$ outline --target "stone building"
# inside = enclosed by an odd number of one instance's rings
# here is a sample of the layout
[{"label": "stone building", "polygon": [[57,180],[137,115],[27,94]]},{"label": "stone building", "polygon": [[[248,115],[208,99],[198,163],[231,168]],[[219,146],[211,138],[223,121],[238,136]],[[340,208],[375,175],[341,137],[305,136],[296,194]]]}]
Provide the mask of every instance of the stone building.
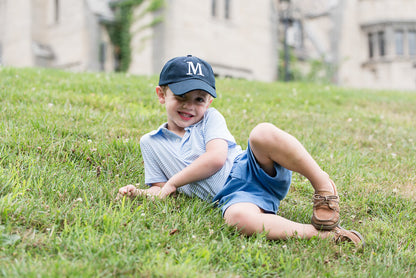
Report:
[{"label": "stone building", "polygon": [[411,0],[292,0],[289,7],[284,7],[292,20],[289,32],[290,44],[300,60],[323,59],[333,71],[333,82],[342,86],[365,88],[388,89],[416,90],[416,1]]},{"label": "stone building", "polygon": [[113,71],[115,61],[112,47],[104,24],[114,20],[113,14],[108,5],[107,1],[93,0],[0,0],[0,64],[21,67],[48,67],[80,71]]},{"label": "stone building", "polygon": [[[128,72],[135,74],[158,74],[164,63],[171,57],[190,54],[203,58],[212,64],[216,75],[265,81],[273,81],[278,78],[279,52],[285,51],[281,42],[285,37],[288,46],[297,58],[303,71],[307,71],[313,61],[321,61],[331,82],[342,86],[364,88],[416,90],[416,0],[195,0],[164,0],[164,8],[155,12],[145,12],[150,0],[144,0],[143,4],[135,8],[131,33],[131,62]],[[126,0],[0,0],[0,64],[14,66],[41,66],[82,71],[113,71],[116,67],[115,54],[105,27],[115,19],[109,3]]]},{"label": "stone building", "polygon": [[[135,10],[135,22],[131,28],[131,33],[134,34],[132,41],[132,60],[129,71],[136,74],[155,74],[159,73],[164,63],[169,59],[176,56],[184,56],[191,54],[204,59],[212,65],[215,75],[266,81],[274,81],[277,77],[277,12],[274,0],[263,0],[259,1],[245,0],[166,0],[164,8],[155,13],[143,15],[148,1]],[[162,20],[160,23],[149,27],[149,23],[159,16]]]},{"label": "stone building", "polygon": [[[157,74],[167,60],[174,56],[192,54],[205,59],[211,63],[217,75],[268,81],[277,80],[277,33],[275,0],[254,1],[248,0],[165,0],[164,8],[156,13],[143,12],[151,1],[145,0],[143,4],[135,9],[134,23],[131,28],[132,38],[131,49],[132,56],[129,72],[135,74]],[[40,66],[73,70],[104,70],[109,71],[115,69],[114,53],[104,26],[115,18],[110,8],[110,2],[117,2],[121,0],[0,0],[0,63],[4,65],[19,66]],[[152,25],[153,18],[162,16],[162,21],[158,24]]]}]

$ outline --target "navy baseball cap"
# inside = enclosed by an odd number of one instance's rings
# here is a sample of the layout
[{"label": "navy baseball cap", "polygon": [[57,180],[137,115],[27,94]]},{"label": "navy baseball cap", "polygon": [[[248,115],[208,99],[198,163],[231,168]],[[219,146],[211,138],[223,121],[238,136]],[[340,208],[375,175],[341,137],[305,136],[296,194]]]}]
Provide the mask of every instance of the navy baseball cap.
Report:
[{"label": "navy baseball cap", "polygon": [[194,90],[204,90],[216,99],[215,78],[212,68],[209,63],[197,57],[190,55],[187,56],[177,57],[170,60],[165,64],[160,74],[159,85],[168,85],[171,91],[176,95],[182,95]]}]

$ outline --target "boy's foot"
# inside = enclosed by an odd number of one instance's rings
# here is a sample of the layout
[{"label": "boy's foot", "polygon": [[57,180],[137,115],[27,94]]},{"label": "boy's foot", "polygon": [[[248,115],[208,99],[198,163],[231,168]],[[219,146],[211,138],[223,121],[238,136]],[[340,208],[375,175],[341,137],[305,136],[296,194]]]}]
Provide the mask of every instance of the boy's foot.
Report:
[{"label": "boy's foot", "polygon": [[336,191],[334,182],[331,179],[331,184],[333,188],[333,192],[327,191],[319,191],[314,194],[313,199],[313,214],[311,222],[314,227],[319,230],[331,230],[338,226],[339,222],[339,197]]},{"label": "boy's foot", "polygon": [[337,226],[339,227],[335,227],[332,231],[329,232],[334,235],[333,236],[335,243],[345,242],[345,241],[353,243],[356,247],[363,247],[366,245],[362,236],[359,232],[352,230],[345,230],[344,228]]}]

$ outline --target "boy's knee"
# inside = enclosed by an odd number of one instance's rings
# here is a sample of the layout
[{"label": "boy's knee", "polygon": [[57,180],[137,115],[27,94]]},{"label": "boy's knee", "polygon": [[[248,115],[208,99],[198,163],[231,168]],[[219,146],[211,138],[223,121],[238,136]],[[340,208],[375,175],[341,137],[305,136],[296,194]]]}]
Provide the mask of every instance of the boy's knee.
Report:
[{"label": "boy's knee", "polygon": [[238,229],[244,234],[249,235],[251,235],[257,231],[253,227],[253,222],[252,215],[246,211],[241,209],[239,206],[230,206],[226,211],[224,214],[224,219],[226,223],[230,226],[236,227]]},{"label": "boy's knee", "polygon": [[276,139],[277,132],[281,130],[276,127],[276,126],[270,123],[261,123],[254,127],[250,134],[249,139],[249,141],[252,146],[258,144],[262,144],[267,143],[267,140],[271,140],[273,143]]},{"label": "boy's knee", "polygon": [[262,134],[269,132],[272,129],[277,127],[273,125],[273,124],[265,122],[259,124],[254,127],[250,134],[250,138],[252,135],[253,137],[262,136]]},{"label": "boy's knee", "polygon": [[255,140],[262,138],[264,138],[264,135],[268,133],[272,128],[276,128],[275,127],[273,124],[269,123],[260,123],[253,128],[249,136],[250,139]]},{"label": "boy's knee", "polygon": [[231,225],[229,226],[234,226],[242,222],[244,222],[244,214],[241,210],[235,209],[233,207],[229,207],[224,214],[224,218],[227,224]]}]

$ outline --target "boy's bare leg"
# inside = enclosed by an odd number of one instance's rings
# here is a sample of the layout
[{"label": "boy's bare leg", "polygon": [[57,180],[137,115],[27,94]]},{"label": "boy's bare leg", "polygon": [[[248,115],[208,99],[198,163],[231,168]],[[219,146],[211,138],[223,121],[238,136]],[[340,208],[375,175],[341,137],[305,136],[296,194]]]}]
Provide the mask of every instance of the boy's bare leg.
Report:
[{"label": "boy's bare leg", "polygon": [[325,191],[334,193],[335,188],[331,183],[329,175],[320,168],[320,167],[303,146],[296,138],[273,125],[268,123],[263,123],[255,127],[252,131],[249,138],[250,146],[260,166],[271,176],[275,175],[274,162],[275,162],[287,169],[300,173],[309,180],[316,192]]},{"label": "boy's bare leg", "polygon": [[227,224],[231,226],[236,226],[244,235],[251,235],[255,233],[267,232],[267,238],[272,240],[285,239],[293,237],[308,239],[318,235],[321,238],[326,238],[330,233],[326,231],[319,231],[309,224],[303,224],[291,221],[275,214],[266,214],[257,206],[251,203],[238,203],[230,206],[224,213],[224,218]]},{"label": "boy's bare leg", "polygon": [[310,182],[315,190],[313,201],[314,202],[313,211],[311,222],[314,227],[321,230],[331,230],[337,227],[339,223],[339,199],[335,185],[327,173],[323,171],[299,141],[294,137],[271,124],[264,123],[255,127],[251,133],[249,140],[252,151],[261,167],[269,174],[273,176],[275,173],[274,166],[274,162],[288,169],[299,173],[306,177]]},{"label": "boy's bare leg", "polygon": [[353,230],[349,231],[339,227],[335,227],[332,231],[318,231],[313,225],[294,222],[274,214],[266,214],[257,206],[251,203],[238,203],[230,206],[224,213],[224,218],[227,224],[231,226],[235,226],[244,234],[249,236],[255,233],[267,232],[266,237],[271,240],[283,240],[292,237],[305,239],[309,239],[315,236],[319,238],[331,238],[337,243],[346,241],[355,244],[356,247],[363,247],[365,244],[363,237],[357,232]]}]

